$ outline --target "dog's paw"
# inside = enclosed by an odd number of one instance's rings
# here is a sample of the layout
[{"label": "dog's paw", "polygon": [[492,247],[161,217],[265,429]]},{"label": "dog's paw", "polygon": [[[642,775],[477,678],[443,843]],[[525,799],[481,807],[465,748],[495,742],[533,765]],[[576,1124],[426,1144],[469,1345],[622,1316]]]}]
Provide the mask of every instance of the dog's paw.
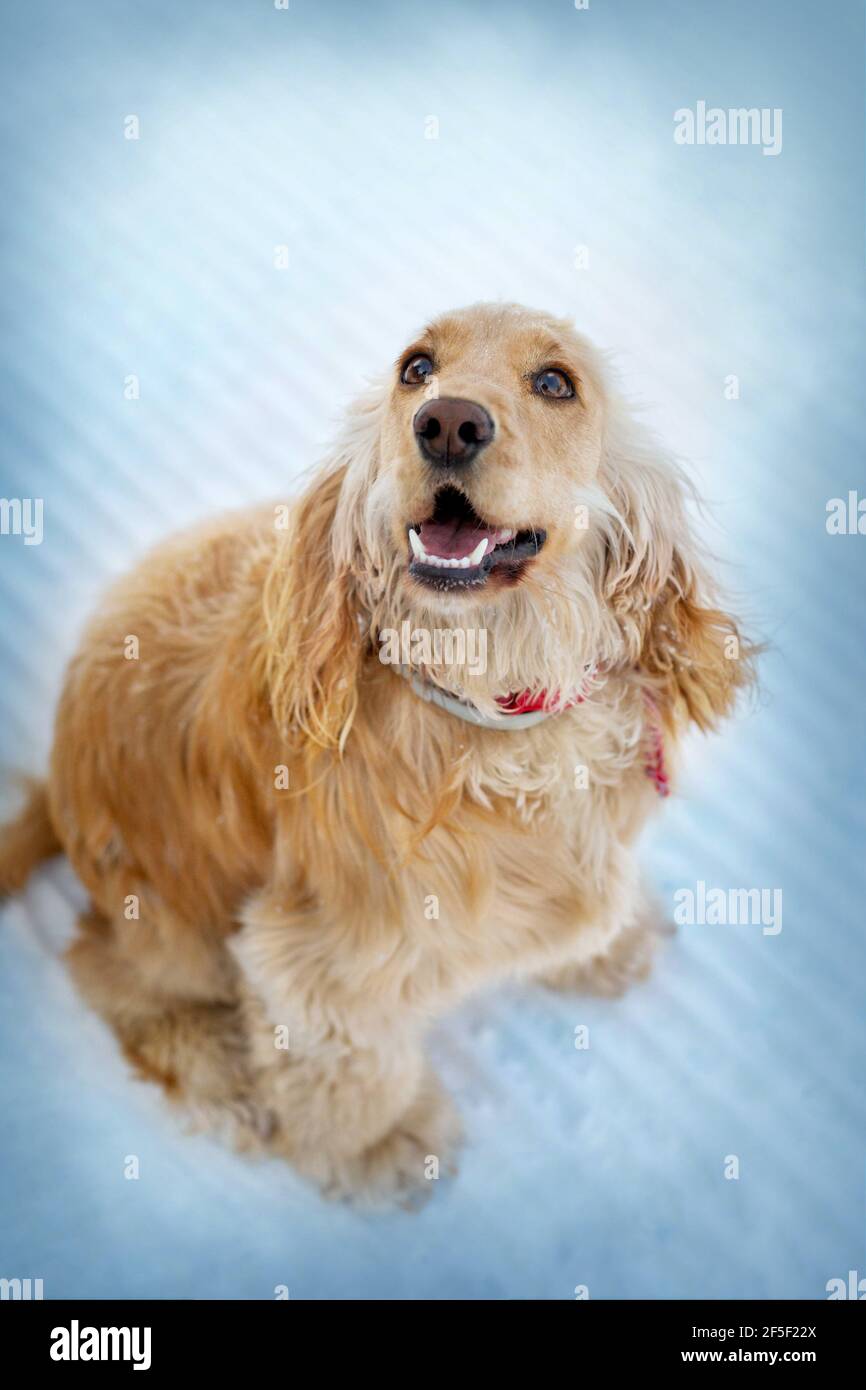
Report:
[{"label": "dog's paw", "polygon": [[453,1175],[457,1171],[456,1156],[462,1136],[462,1127],[454,1105],[436,1078],[431,1075],[426,1078],[413,1102],[392,1129],[378,1141],[355,1156],[320,1155],[307,1162],[296,1163],[304,1174],[316,1182],[325,1197],[367,1207],[400,1206],[412,1209],[427,1200],[439,1178]]},{"label": "dog's paw", "polygon": [[542,976],[540,981],[548,987],[561,992],[588,994],[610,998],[620,997],[633,985],[647,978],[651,971],[655,954],[666,931],[656,926],[641,923],[618,933],[604,953],[581,962],[567,964]]},{"label": "dog's paw", "polygon": [[191,1133],[208,1132],[239,1152],[252,1156],[266,1153],[277,1127],[276,1117],[270,1109],[259,1103],[252,1096],[239,1094],[209,1101],[200,1097],[186,1106],[186,1124]]}]

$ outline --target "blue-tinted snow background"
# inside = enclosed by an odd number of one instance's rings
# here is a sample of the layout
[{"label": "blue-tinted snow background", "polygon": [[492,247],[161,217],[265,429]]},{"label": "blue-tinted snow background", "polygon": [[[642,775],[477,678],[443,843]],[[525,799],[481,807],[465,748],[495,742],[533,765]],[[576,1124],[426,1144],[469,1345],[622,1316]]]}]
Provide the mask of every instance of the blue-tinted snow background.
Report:
[{"label": "blue-tinted snow background", "polygon": [[[864,714],[866,537],[827,535],[826,501],[865,488],[863,403],[864,207],[864,18],[860,3],[592,0],[587,12],[564,0],[424,4],[199,0],[43,2],[3,5],[0,111],[5,156],[1,496],[44,498],[44,544],[0,536],[2,763],[42,768],[61,671],[100,587],[163,533],[221,508],[279,495],[324,450],[343,403],[433,312],[481,298],[513,298],[567,314],[618,357],[626,382],[670,444],[690,461],[716,517],[707,534],[752,625],[771,640],[761,704],[714,741],[696,743],[681,790],[647,836],[643,857],[661,894],[696,884],[783,889],[783,928],[683,926],[650,982],[620,1003],[563,999],[527,987],[482,998],[439,1028],[436,1057],[465,1114],[469,1137],[458,1181],[439,1185],[423,1213],[363,1216],[324,1204],[277,1164],[254,1165],[176,1128],[157,1093],[130,1078],[106,1029],[77,1002],[57,958],[77,892],[64,865],[49,866],[0,921],[0,1276],[43,1278],[46,1296],[270,1297],[283,1284],[294,1298],[551,1298],[632,1296],[824,1296],[827,1279],[866,1269]],[[696,104],[782,108],[783,150],[676,145],[672,112]],[[574,1049],[576,1025],[590,1026],[590,1049]],[[124,1180],[126,1155],[140,1159],[140,1180]],[[725,1180],[726,1156],[739,1157],[740,1180]],[[140,139],[123,138],[127,116],[139,117]],[[123,396],[130,375],[140,379],[140,400]],[[740,378],[740,399],[725,399],[729,375]]]}]

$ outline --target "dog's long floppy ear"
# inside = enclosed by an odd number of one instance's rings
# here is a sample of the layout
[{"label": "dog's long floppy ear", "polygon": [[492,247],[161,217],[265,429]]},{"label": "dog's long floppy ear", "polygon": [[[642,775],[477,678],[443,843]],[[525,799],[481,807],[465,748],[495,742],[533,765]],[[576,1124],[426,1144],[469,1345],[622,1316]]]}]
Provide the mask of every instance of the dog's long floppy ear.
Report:
[{"label": "dog's long floppy ear", "polygon": [[358,701],[358,681],[368,638],[359,617],[358,590],[371,566],[368,496],[379,468],[381,418],[385,400],[384,384],[378,383],[357,400],[349,411],[331,461],[317,474],[291,511],[289,530],[283,533],[264,589],[266,632],[265,675],[273,716],[284,738],[291,742],[303,737],[322,748],[343,749]]},{"label": "dog's long floppy ear", "polygon": [[265,586],[264,605],[267,628],[266,676],[273,715],[282,735],[291,742],[300,735],[325,748],[342,746],[351,724],[357,696],[357,681],[362,653],[361,635],[352,600],[352,578],[349,568],[336,562],[333,529],[348,466],[341,462],[318,476],[295,505],[287,531],[283,534]]},{"label": "dog's long floppy ear", "polygon": [[686,718],[707,731],[732,710],[738,691],[752,683],[755,647],[741,635],[736,620],[718,606],[713,584],[698,557],[686,504],[691,489],[683,472],[634,424],[621,415],[610,432],[602,470],[602,484],[619,515],[608,535],[603,583],[605,599],[614,612],[629,658],[644,676],[668,723],[674,725]]}]

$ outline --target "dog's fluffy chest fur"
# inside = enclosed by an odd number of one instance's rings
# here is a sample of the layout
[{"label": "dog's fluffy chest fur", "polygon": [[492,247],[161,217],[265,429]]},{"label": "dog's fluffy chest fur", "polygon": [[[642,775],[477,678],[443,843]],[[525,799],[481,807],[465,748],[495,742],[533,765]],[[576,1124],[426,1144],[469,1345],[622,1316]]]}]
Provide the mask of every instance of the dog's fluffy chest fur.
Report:
[{"label": "dog's fluffy chest fur", "polygon": [[[316,806],[344,817],[340,840],[344,852],[330,875],[328,914],[355,921],[358,941],[369,944],[371,970],[378,967],[384,950],[399,975],[398,960],[420,994],[428,977],[441,989],[444,977],[466,981],[536,966],[570,949],[573,931],[593,932],[593,901],[632,888],[622,849],[652,804],[653,793],[642,771],[642,698],[629,684],[612,682],[588,703],[521,731],[479,729],[421,701],[393,672],[379,671],[366,689],[344,758],[313,791]],[[381,873],[374,901],[365,896],[364,884],[377,881],[369,869],[354,875],[355,862],[379,865]],[[622,796],[624,782],[634,789],[629,799]],[[369,928],[371,913],[381,929]]]}]

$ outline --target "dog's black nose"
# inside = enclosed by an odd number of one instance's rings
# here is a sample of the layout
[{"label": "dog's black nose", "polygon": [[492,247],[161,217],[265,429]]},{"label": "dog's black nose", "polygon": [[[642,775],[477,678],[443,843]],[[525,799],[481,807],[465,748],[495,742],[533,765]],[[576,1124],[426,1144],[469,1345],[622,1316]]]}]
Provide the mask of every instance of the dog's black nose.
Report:
[{"label": "dog's black nose", "polygon": [[443,467],[460,466],[469,463],[494,436],[493,420],[482,406],[464,399],[443,397],[426,402],[415,415],[413,425],[419,448],[426,459],[434,465]]}]

